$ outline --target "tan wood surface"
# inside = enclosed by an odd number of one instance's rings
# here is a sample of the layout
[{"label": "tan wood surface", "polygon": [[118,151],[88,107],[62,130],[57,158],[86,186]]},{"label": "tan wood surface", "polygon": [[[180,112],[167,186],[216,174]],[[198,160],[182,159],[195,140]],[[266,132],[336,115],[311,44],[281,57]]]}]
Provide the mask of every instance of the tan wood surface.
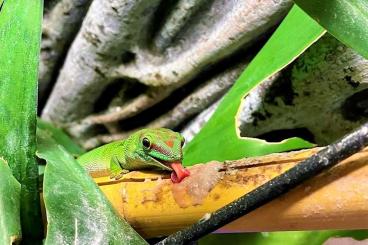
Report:
[{"label": "tan wood surface", "polygon": [[[113,181],[107,177],[96,177],[95,180],[120,214],[124,216],[133,227],[145,237],[151,237],[170,234],[195,222],[234,200],[292,167],[320,149],[314,149],[277,154],[226,162],[219,170],[221,177],[209,191],[201,189],[201,187],[208,188],[202,177],[192,175],[188,181],[192,185],[189,190],[175,186],[171,182],[168,175],[162,173],[132,172],[126,175],[122,180]],[[368,147],[361,152],[351,157],[329,170],[312,179],[281,197],[220,229],[219,232],[238,232],[261,231],[334,229],[351,229],[368,228]],[[202,195],[192,195],[198,192]],[[203,201],[197,201],[202,197]]]}]

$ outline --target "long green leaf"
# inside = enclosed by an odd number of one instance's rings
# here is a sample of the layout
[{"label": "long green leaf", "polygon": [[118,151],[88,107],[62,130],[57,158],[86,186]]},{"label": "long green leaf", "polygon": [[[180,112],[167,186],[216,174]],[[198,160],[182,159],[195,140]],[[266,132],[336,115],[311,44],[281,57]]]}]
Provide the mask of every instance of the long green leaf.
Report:
[{"label": "long green leaf", "polygon": [[330,0],[326,1],[314,0],[294,0],[298,5],[330,33],[343,43],[348,46],[356,50],[360,54],[368,59],[368,1],[364,0]]},{"label": "long green leaf", "polygon": [[44,177],[44,200],[47,213],[48,227],[47,236],[45,244],[55,245],[58,244],[147,244],[128,224],[125,220],[119,217],[114,209],[98,187],[88,174],[62,146],[56,144],[54,140],[45,132],[40,131],[38,134],[38,148],[37,155],[47,161]]},{"label": "long green leaf", "polygon": [[21,188],[19,183],[14,177],[10,169],[4,159],[0,159],[0,208],[1,206],[0,215],[0,244],[12,244],[20,241],[21,237],[20,212],[20,190]]},{"label": "long green leaf", "polygon": [[30,237],[37,238],[42,237],[43,232],[40,212],[38,186],[37,182],[38,178],[38,171],[35,156],[36,111],[37,89],[37,74],[41,34],[42,0],[3,0],[2,7],[0,13],[0,156],[4,158],[9,164],[14,176],[21,183],[21,216],[23,235],[26,238]]},{"label": "long green leaf", "polygon": [[262,140],[251,138],[241,138],[237,129],[236,122],[237,113],[242,99],[250,90],[270,76],[283,68],[289,64],[301,54],[306,49],[323,35],[324,31],[319,25],[298,7],[294,6],[287,16],[269,40],[236,82],[231,89],[223,99],[218,108],[212,117],[199,133],[184,149],[184,164],[188,166],[200,162],[206,162],[210,160],[217,160],[221,161],[249,156],[261,155],[270,153],[302,148],[311,146],[311,144],[299,138],[293,138],[285,140],[279,143],[269,143]]},{"label": "long green leaf", "polygon": [[241,234],[216,234],[210,235],[200,240],[199,245],[203,245],[208,244],[212,245],[235,244],[241,244],[264,245],[285,245],[283,244],[292,245],[322,245],[328,238],[333,237],[352,237],[356,239],[361,240],[367,238],[367,232],[362,230],[352,231],[336,231],[333,230],[329,231],[324,231],[284,232],[271,232],[273,233],[265,232],[261,233]]}]

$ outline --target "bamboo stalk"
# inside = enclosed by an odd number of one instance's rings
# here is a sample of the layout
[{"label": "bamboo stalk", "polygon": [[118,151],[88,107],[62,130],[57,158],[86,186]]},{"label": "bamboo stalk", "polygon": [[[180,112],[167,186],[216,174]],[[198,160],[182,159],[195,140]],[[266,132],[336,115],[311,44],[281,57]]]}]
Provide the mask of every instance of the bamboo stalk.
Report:
[{"label": "bamboo stalk", "polygon": [[[191,167],[192,175],[187,180],[191,185],[189,191],[177,184],[172,184],[167,175],[161,173],[143,172],[131,172],[118,181],[112,181],[107,176],[94,178],[113,205],[118,211],[140,234],[147,238],[170,234],[208,216],[212,212],[222,207],[289,169],[319,150],[317,147],[313,149],[244,159],[233,161],[229,161],[221,165],[214,163],[212,167],[208,167],[201,172]],[[229,224],[221,228],[217,232],[239,232],[289,230],[344,229],[353,229],[368,228],[368,208],[366,204],[368,200],[368,147],[364,150],[347,159],[331,169],[306,182],[285,195]],[[207,184],[219,177],[212,188]],[[197,183],[203,189],[192,187]],[[207,194],[206,188],[212,190]],[[210,178],[205,179],[208,172]]]}]

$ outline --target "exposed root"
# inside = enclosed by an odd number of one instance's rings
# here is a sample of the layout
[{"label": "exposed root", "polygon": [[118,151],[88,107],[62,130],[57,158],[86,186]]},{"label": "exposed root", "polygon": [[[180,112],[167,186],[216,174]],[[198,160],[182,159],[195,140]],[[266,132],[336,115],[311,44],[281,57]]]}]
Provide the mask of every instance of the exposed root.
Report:
[{"label": "exposed root", "polygon": [[158,118],[147,125],[146,127],[155,128],[162,127],[171,128],[175,128],[186,120],[192,117],[200,112],[204,110],[221,97],[225,94],[225,93],[235,81],[236,79],[244,68],[245,63],[241,63],[235,67],[231,68],[209,80],[199,88],[190,95],[183,100],[174,108],[167,113]]},{"label": "exposed root", "polygon": [[[80,121],[73,122],[66,127],[69,133],[73,136],[77,138],[84,138],[92,128],[96,125],[100,124],[104,124],[112,134],[118,132],[118,127],[114,123],[120,120],[126,119],[134,116],[164,99],[176,88],[172,87],[167,87],[165,88],[153,88],[149,89],[146,93],[140,95],[129,102],[121,106],[115,106],[110,108],[109,111],[104,114],[96,115],[92,115]],[[91,140],[91,142],[96,142],[97,145],[91,143],[87,143],[87,145],[93,145],[97,147],[99,140],[95,141]]]},{"label": "exposed root", "polygon": [[[99,145],[109,143],[113,141],[123,139],[135,131],[144,128],[156,128],[161,127],[170,128],[174,128],[189,118],[205,109],[224,94],[235,81],[244,67],[245,62],[243,62],[229,69],[209,80],[182,101],[174,108],[162,116],[142,127],[132,130],[123,132],[119,132],[118,127],[109,121],[109,123],[105,124],[111,134],[98,135],[98,136],[91,138],[84,143],[84,147],[89,148],[93,148]],[[117,120],[121,119],[119,116]]]},{"label": "exposed root", "polygon": [[127,138],[130,134],[134,132],[136,130],[132,130],[134,131],[131,131],[123,133],[112,134],[100,135],[94,137],[87,140],[82,143],[82,147],[86,149],[92,149],[100,145],[109,143],[114,141],[121,140]]},{"label": "exposed root", "polygon": [[154,40],[154,44],[157,49],[161,52],[163,51],[171,44],[173,40],[183,28],[187,24],[188,20],[192,17],[203,4],[203,3],[209,1],[199,0],[179,0],[174,9],[168,17],[161,29],[158,33]]},{"label": "exposed root", "polygon": [[168,87],[164,88],[160,87],[161,88],[153,88],[148,90],[147,93],[140,95],[125,105],[112,108],[109,108],[109,111],[107,113],[99,115],[93,115],[88,117],[83,120],[84,123],[92,125],[95,124],[102,124],[114,122],[132,117],[133,116],[148,108],[161,101],[165,98],[173,91],[174,87]]},{"label": "exposed root", "polygon": [[125,1],[115,0],[94,0],[91,5],[82,26],[69,51],[57,81],[43,111],[42,116],[45,120],[51,121],[58,125],[70,123],[86,116],[93,111],[94,104],[99,97],[106,86],[111,83],[113,79],[106,74],[106,70],[119,63],[127,62],[126,57],[134,57],[133,51],[140,50],[135,46],[143,41],[142,26],[147,26],[147,23],[151,18],[159,2],[158,0],[143,0],[137,1],[129,0]]},{"label": "exposed root", "polygon": [[48,8],[43,21],[43,36],[41,45],[39,83],[39,91],[40,97],[46,96],[46,92],[49,88],[52,77],[55,72],[55,69],[58,69],[57,65],[65,55],[69,46],[79,29],[85,15],[90,4],[91,0],[62,0],[58,1],[50,1],[47,6]]},{"label": "exposed root", "polygon": [[[268,0],[264,1],[226,1],[214,0],[202,5],[202,1],[179,1],[177,7],[169,14],[168,23],[161,28],[157,25],[151,25],[160,2],[156,0],[125,1],[115,0],[94,0],[91,5],[81,28],[70,49],[53,91],[43,111],[43,118],[58,125],[80,120],[93,112],[94,105],[104,88],[116,78],[131,78],[152,87],[171,86],[182,86],[191,80],[210,66],[229,56],[241,48],[252,43],[264,33],[279,22],[291,6],[291,1],[287,0],[279,1]],[[159,27],[156,38],[163,37],[163,43],[171,41],[163,53],[157,55],[154,49],[154,42],[148,34],[151,27]],[[113,121],[117,118],[94,118],[95,123]],[[180,16],[175,21],[169,16]]]}]

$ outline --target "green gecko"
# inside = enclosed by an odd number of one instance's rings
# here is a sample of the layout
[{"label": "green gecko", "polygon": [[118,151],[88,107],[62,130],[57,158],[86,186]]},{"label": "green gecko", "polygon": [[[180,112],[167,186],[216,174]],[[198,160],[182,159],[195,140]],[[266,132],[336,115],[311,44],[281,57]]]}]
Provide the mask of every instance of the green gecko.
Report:
[{"label": "green gecko", "polygon": [[131,135],[126,139],[110,143],[97,148],[90,151],[77,158],[78,162],[93,175],[95,173],[104,173],[108,172],[111,178],[119,179],[125,174],[132,170],[155,169],[167,170],[172,171],[171,178],[174,183],[177,183],[189,175],[189,171],[182,166],[182,147],[184,143],[184,137],[180,134],[171,130],[163,128],[155,129],[143,129],[136,132]]}]

